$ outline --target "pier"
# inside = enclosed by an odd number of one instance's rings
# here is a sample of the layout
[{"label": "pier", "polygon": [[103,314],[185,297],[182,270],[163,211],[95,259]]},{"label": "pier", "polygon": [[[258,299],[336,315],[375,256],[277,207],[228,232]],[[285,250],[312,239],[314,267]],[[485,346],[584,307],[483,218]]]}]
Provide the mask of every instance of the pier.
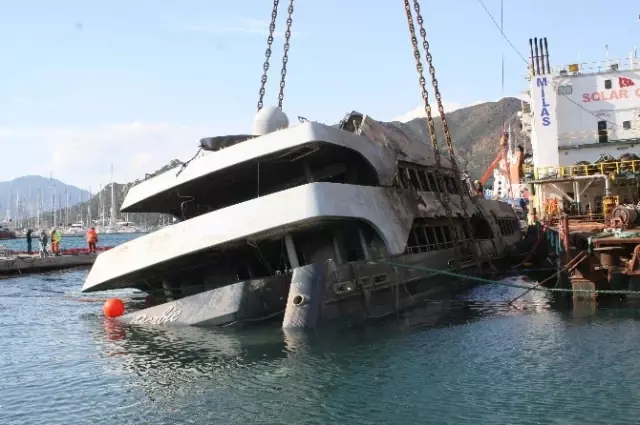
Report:
[{"label": "pier", "polygon": [[99,254],[111,248],[112,247],[103,247],[97,249],[97,253],[90,253],[85,249],[72,249],[62,250],[60,256],[52,256],[42,257],[38,254],[29,254],[25,252],[18,252],[5,250],[0,253],[0,277],[8,277],[56,270],[60,270],[92,265]]}]

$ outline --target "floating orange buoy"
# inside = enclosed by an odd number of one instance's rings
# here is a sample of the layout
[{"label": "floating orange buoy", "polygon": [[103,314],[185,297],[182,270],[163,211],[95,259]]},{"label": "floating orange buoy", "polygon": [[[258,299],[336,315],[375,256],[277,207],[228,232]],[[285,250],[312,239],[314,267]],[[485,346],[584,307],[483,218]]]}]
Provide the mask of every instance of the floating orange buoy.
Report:
[{"label": "floating orange buoy", "polygon": [[124,303],[120,299],[116,298],[111,298],[106,301],[103,306],[103,311],[106,317],[118,317],[124,314],[125,308]]}]

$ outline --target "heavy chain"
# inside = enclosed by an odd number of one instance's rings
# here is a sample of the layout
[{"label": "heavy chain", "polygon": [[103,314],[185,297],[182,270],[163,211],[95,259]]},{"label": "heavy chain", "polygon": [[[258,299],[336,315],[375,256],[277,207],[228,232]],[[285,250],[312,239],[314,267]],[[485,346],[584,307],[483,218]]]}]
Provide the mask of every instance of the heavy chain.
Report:
[{"label": "heavy chain", "polygon": [[[452,170],[456,180],[459,184],[460,205],[463,211],[463,216],[475,247],[477,245],[473,235],[469,216],[467,210],[467,205],[465,197],[470,194],[461,183],[461,174],[458,166],[444,109],[437,79],[435,73],[435,69],[432,56],[430,52],[430,46],[426,36],[426,31],[424,28],[424,22],[420,12],[420,7],[419,0],[413,0],[414,7],[425,54],[429,67],[429,72],[432,78],[432,82],[440,116]],[[475,197],[469,196],[477,211],[478,205]],[[495,221],[494,229],[498,231],[498,238],[501,239],[499,227]],[[491,241],[497,255],[499,253],[493,237]],[[493,218],[493,214],[489,215]]]},{"label": "heavy chain", "polygon": [[269,63],[270,58],[272,53],[271,48],[274,39],[273,35],[275,30],[279,0],[274,0],[271,19],[267,41],[267,47],[265,53],[265,61],[263,65],[263,74],[261,78],[261,83],[259,93],[259,100],[257,106],[258,113],[263,107],[263,101],[265,93],[265,88],[267,81],[268,77],[267,76],[270,64]]},{"label": "heavy chain", "polygon": [[409,0],[404,0],[405,9],[413,50],[417,70],[424,104],[430,138],[433,148],[433,152],[436,165],[435,170],[437,184],[441,187],[436,192],[449,220],[453,235],[456,242],[456,247],[459,247],[457,230],[455,231],[456,227],[453,222],[450,200],[443,176],[438,142],[430,104],[429,103],[429,95],[426,86],[426,81],[423,74],[423,66],[421,60],[421,56],[416,35],[411,8]]},{"label": "heavy chain", "polygon": [[[424,28],[424,22],[420,12],[420,7],[419,0],[413,0],[416,17],[420,30],[426,57],[429,67],[429,72],[432,78],[432,82],[440,116],[444,135],[451,164],[456,180],[461,183],[461,176],[453,147],[452,140],[445,113],[439,88],[438,81],[435,74],[435,69],[432,56],[430,52],[430,46],[426,36],[426,31]],[[468,190],[464,190],[464,186],[459,184],[460,205],[463,211],[463,216],[474,246],[479,247],[474,238],[469,216],[467,210],[466,196],[470,195]],[[502,243],[500,229],[492,213],[488,214],[492,219],[494,231],[498,231],[497,236]],[[496,254],[500,254],[496,245],[495,238],[491,238],[491,242]],[[479,210],[476,197],[469,196],[476,209]]]},{"label": "heavy chain", "polygon": [[283,52],[282,66],[281,73],[280,90],[278,98],[278,106],[281,110],[282,107],[284,96],[285,81],[287,72],[288,52],[290,47],[290,43],[292,20],[292,16],[294,9],[294,0],[290,0],[290,3],[288,9],[288,16],[286,22],[285,40]]}]

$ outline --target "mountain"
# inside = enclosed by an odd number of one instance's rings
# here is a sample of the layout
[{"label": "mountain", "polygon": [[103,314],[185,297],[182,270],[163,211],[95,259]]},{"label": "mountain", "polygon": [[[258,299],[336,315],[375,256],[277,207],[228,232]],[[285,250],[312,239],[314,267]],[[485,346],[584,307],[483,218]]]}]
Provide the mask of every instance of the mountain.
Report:
[{"label": "mountain", "polygon": [[[31,214],[35,214],[38,204],[43,211],[51,211],[53,208],[54,197],[56,206],[65,204],[65,193],[68,194],[70,204],[76,204],[84,200],[89,199],[90,193],[75,186],[66,184],[58,180],[35,175],[30,175],[17,178],[10,181],[0,182],[0,217],[6,218],[8,212],[10,217],[15,218],[19,216],[27,216]],[[20,210],[18,210],[18,196],[20,200]]]},{"label": "mountain", "polygon": [[[496,102],[488,102],[459,109],[446,114],[447,122],[451,133],[452,143],[461,170],[467,170],[473,179],[480,178],[499,151],[499,141],[502,131],[503,121],[506,126],[511,125],[515,145],[522,145],[526,152],[531,152],[530,140],[520,133],[521,126],[517,113],[522,109],[522,100],[512,97],[508,97]],[[430,143],[426,118],[416,118],[406,123],[424,135],[426,141]],[[434,118],[437,136],[443,154],[447,152],[440,118],[439,118]],[[437,108],[431,113],[438,115]]]}]

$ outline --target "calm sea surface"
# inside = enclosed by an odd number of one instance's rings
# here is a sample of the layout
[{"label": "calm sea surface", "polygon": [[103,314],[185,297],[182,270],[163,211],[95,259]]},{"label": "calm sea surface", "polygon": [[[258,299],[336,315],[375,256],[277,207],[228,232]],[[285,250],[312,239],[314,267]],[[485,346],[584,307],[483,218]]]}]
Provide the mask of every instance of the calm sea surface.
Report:
[{"label": "calm sea surface", "polygon": [[88,271],[82,270],[0,280],[0,424],[293,424],[617,424],[640,423],[640,309],[626,308],[575,311],[556,307],[541,293],[528,294],[516,307],[507,307],[505,301],[518,295],[521,290],[500,286],[479,287],[454,300],[433,302],[393,320],[347,331],[328,331],[312,336],[282,335],[277,322],[246,330],[163,329],[124,327],[105,319],[100,312],[104,296],[78,293]]}]

